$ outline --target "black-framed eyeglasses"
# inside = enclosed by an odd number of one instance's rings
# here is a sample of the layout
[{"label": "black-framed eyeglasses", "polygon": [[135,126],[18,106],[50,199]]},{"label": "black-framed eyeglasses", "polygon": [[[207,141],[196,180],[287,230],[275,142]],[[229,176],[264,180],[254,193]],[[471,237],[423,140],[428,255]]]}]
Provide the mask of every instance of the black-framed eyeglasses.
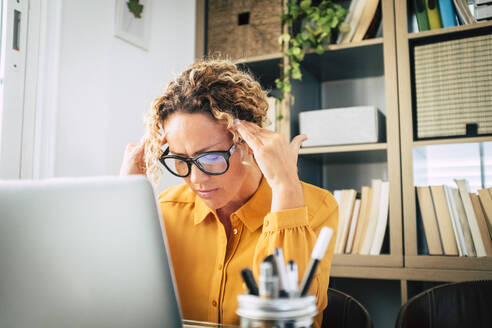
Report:
[{"label": "black-framed eyeglasses", "polygon": [[220,175],[225,173],[229,167],[229,159],[236,148],[235,143],[226,151],[211,151],[202,153],[193,158],[188,158],[175,155],[169,155],[169,146],[164,152],[159,161],[174,175],[180,177],[187,177],[191,171],[191,164],[194,164],[203,172],[210,175]]}]

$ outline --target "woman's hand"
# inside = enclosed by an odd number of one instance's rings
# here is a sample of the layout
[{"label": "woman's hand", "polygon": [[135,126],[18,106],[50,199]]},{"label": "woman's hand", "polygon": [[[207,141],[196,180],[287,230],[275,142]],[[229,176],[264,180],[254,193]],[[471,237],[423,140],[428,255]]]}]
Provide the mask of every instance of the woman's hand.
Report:
[{"label": "woman's hand", "polygon": [[280,210],[300,207],[304,206],[304,201],[301,184],[298,175],[297,161],[298,154],[301,144],[308,138],[304,135],[299,135],[294,138],[290,144],[284,135],[262,128],[251,122],[236,120],[235,127],[241,137],[248,145],[252,150],[257,163],[264,176],[272,189],[272,202],[271,213]]},{"label": "woman's hand", "polygon": [[137,143],[131,143],[127,145],[125,151],[122,164],[120,170],[120,176],[133,175],[139,174],[144,175],[146,174],[146,167],[144,158],[145,148],[145,139],[143,138]]}]

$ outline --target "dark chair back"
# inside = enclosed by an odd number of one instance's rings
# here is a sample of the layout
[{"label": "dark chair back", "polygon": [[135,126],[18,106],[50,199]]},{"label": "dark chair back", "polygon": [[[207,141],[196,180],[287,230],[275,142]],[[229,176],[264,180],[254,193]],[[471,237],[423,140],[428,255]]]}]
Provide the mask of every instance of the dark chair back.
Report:
[{"label": "dark chair back", "polygon": [[485,281],[473,281],[447,284],[435,287],[421,293],[413,297],[405,304],[401,307],[396,324],[397,328],[417,328],[461,327],[492,327],[492,280]]},{"label": "dark chair back", "polygon": [[328,305],[323,312],[322,328],[342,328],[346,327],[355,328],[372,328],[372,321],[368,311],[366,310],[364,306],[351,296],[335,289],[329,287],[328,292]]}]

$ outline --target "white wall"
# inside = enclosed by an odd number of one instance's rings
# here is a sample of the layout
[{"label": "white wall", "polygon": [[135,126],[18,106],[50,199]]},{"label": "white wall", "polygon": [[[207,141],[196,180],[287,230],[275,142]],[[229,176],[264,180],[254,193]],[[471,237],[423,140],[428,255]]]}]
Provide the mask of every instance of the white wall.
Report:
[{"label": "white wall", "polygon": [[[195,0],[154,0],[152,4],[152,24],[149,50],[145,51],[115,37],[113,31],[115,8],[115,1],[87,0],[67,0],[62,2],[57,103],[54,176],[114,175],[118,173],[125,145],[130,142],[139,140],[143,132],[143,114],[148,110],[153,99],[159,95],[170,80],[194,60]],[[180,179],[166,179],[167,185],[182,181]]]}]

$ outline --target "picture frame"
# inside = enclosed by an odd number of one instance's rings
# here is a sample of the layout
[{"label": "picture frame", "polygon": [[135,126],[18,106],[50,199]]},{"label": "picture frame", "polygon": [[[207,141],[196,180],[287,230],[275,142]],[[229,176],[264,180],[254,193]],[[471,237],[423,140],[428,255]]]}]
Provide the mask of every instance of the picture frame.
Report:
[{"label": "picture frame", "polygon": [[[152,0],[115,0],[115,17],[114,32],[115,36],[127,42],[144,50],[149,50],[151,18],[152,9],[151,11]],[[130,9],[130,6],[133,10],[133,13]]]}]

